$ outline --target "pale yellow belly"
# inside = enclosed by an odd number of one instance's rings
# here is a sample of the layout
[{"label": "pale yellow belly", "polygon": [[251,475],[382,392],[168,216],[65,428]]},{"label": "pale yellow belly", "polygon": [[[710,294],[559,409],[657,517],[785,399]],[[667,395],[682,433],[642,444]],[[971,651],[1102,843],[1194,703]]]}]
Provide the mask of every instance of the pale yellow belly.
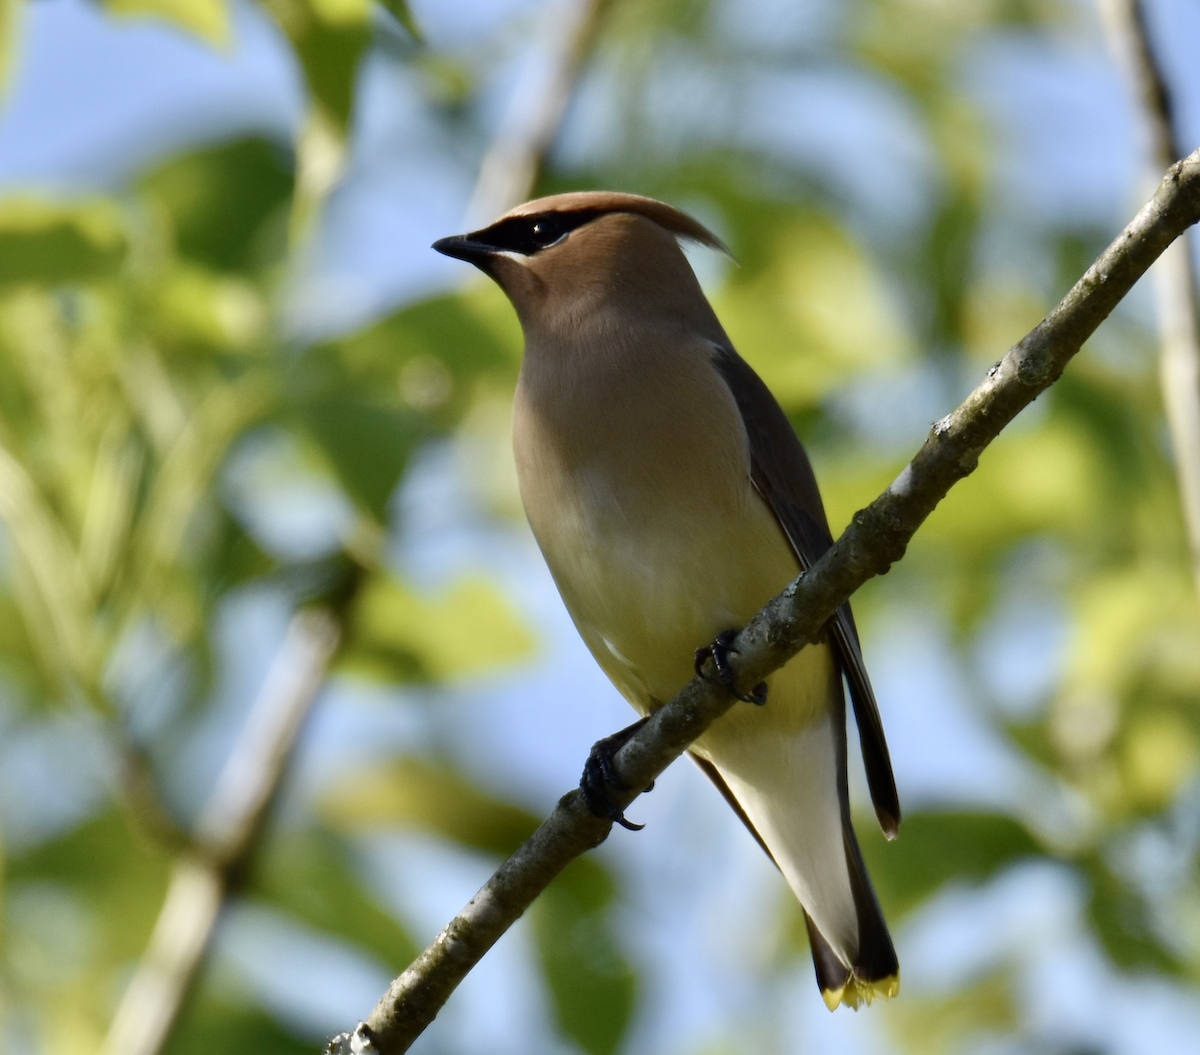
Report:
[{"label": "pale yellow belly", "polygon": [[[799,565],[773,515],[747,481],[748,500],[726,510],[722,517],[674,517],[661,510],[640,524],[630,523],[615,504],[593,500],[596,490],[557,505],[556,523],[533,523],[535,531],[568,610],[597,662],[632,705],[643,715],[669,699],[694,676],[694,652],[724,630],[742,628],[759,609],[799,573]],[[781,733],[806,724],[827,707],[832,665],[826,646],[807,649],[769,679],[773,706],[736,708],[723,724],[722,735],[734,735],[746,722],[760,735],[769,727]]]},{"label": "pale yellow belly", "polygon": [[[536,372],[523,369],[514,412],[514,447],[523,503],[530,523],[571,617],[598,663],[633,706],[643,713],[668,700],[694,676],[694,652],[725,630],[738,629],[800,572],[799,563],[773,512],[752,485],[749,443],[736,402],[702,344],[646,344],[629,346],[541,350]],[[830,661],[811,648],[771,680],[780,684],[777,706],[735,708],[735,723],[747,720],[742,712],[760,711],[759,723],[806,724],[828,699]],[[799,686],[808,680],[820,683],[802,691]]]}]

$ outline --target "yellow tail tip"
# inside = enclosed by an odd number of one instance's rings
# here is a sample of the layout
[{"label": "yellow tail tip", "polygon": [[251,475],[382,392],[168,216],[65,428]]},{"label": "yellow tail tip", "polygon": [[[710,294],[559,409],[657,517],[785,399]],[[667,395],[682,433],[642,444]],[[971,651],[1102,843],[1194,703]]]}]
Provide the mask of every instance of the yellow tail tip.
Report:
[{"label": "yellow tail tip", "polygon": [[843,1004],[855,1010],[864,1005],[869,1005],[877,999],[883,1000],[895,997],[899,991],[900,980],[898,973],[883,979],[869,981],[857,978],[852,973],[843,986],[835,990],[822,990],[822,996],[827,1007],[832,1011]]}]

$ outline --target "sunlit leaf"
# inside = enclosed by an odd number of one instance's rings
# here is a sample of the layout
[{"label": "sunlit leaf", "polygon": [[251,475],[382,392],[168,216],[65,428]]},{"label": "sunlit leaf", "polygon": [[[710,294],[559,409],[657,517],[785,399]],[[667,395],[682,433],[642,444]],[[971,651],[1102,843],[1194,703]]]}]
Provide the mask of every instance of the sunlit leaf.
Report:
[{"label": "sunlit leaf", "polygon": [[17,555],[17,593],[29,630],[49,671],[86,673],[90,664],[92,641],[88,626],[94,599],[68,533],[41,491],[13,454],[0,446],[0,516],[6,525]]},{"label": "sunlit leaf", "polygon": [[368,0],[264,0],[264,4],[291,42],[300,61],[311,95],[327,112],[337,128],[343,133],[348,126],[354,99],[354,91],[360,63],[370,38]]},{"label": "sunlit leaf", "polygon": [[[514,382],[523,344],[520,330],[510,306],[498,290],[477,284],[454,296],[439,296],[413,304],[351,336],[339,339],[333,347],[352,376],[395,379],[407,361],[422,355],[442,361],[459,385],[481,372],[492,371]],[[458,389],[456,404],[461,410],[463,390]]]},{"label": "sunlit leaf", "polygon": [[195,349],[197,345],[248,352],[258,348],[266,329],[269,308],[253,285],[245,280],[217,275],[198,267],[179,266],[160,284],[155,301],[155,313],[152,323],[159,335],[179,348]]},{"label": "sunlit leaf", "polygon": [[1011,979],[1002,974],[992,974],[940,995],[916,995],[902,990],[902,998],[888,1005],[889,1018],[904,1049],[917,1055],[949,1055],[964,1050],[964,1042],[978,1041],[986,1044],[985,1037],[1001,1035],[1018,1028],[1022,1018],[1020,1006]]},{"label": "sunlit leaf", "polygon": [[778,217],[772,229],[774,239],[759,267],[748,261],[744,273],[735,272],[715,305],[732,340],[785,406],[813,404],[856,371],[881,363],[899,363],[911,354],[912,344],[897,306],[865,251],[827,219],[805,214]]},{"label": "sunlit leaf", "polygon": [[1158,710],[1135,715],[1123,740],[1123,766],[1125,781],[1131,803],[1140,809],[1161,810],[1171,803],[1186,780],[1195,773],[1198,759],[1198,740],[1194,716],[1191,724],[1178,712]]},{"label": "sunlit leaf", "polygon": [[130,836],[128,826],[115,811],[107,811],[75,829],[6,861],[8,883],[47,881],[66,884],[99,910],[97,918],[103,921],[105,954],[117,965],[141,953],[167,885],[168,866],[165,856]]},{"label": "sunlit leaf", "polygon": [[22,10],[22,0],[0,0],[0,99],[8,89],[20,38]]},{"label": "sunlit leaf", "polygon": [[143,450],[128,435],[123,422],[115,422],[114,426],[103,435],[96,451],[89,497],[80,533],[79,559],[94,594],[101,597],[111,584],[123,549],[127,542],[134,514],[143,461]]},{"label": "sunlit leaf", "polygon": [[305,245],[315,233],[326,200],[345,173],[348,156],[348,116],[334,111],[329,102],[317,98],[310,107],[297,140],[296,168],[297,172],[296,186],[288,222],[288,242],[292,249]]},{"label": "sunlit leaf", "polygon": [[0,284],[20,282],[55,283],[81,282],[113,275],[123,263],[127,245],[124,221],[116,204],[103,200],[84,202],[57,202],[27,197],[8,197],[0,201]]},{"label": "sunlit leaf", "polygon": [[391,656],[399,671],[409,666],[412,675],[439,680],[478,674],[529,655],[534,640],[521,620],[494,586],[480,580],[461,579],[439,596],[422,596],[407,589],[395,580],[377,576],[363,591],[353,615],[346,659],[351,670],[360,661],[388,661]]},{"label": "sunlit leaf", "polygon": [[230,15],[226,0],[104,0],[105,6],[116,15],[129,17],[154,16],[174,24],[204,39],[215,46],[224,46],[230,42]]},{"label": "sunlit leaf", "polygon": [[957,550],[977,554],[1000,551],[1017,539],[1040,531],[1091,532],[1102,496],[1099,490],[1104,470],[1099,454],[1080,431],[1057,419],[1039,428],[1014,428],[985,452],[976,471],[961,483],[931,514],[920,543],[952,546]]},{"label": "sunlit leaf", "polygon": [[411,758],[360,767],[332,783],[322,794],[317,805],[321,816],[336,830],[351,833],[375,830],[385,826],[417,828],[490,853],[508,855],[536,829],[540,819],[483,791],[450,767],[419,759]]},{"label": "sunlit leaf", "polygon": [[[208,393],[169,448],[162,466],[148,494],[145,508],[134,533],[134,544],[138,549],[138,574],[133,578],[137,598],[148,605],[171,596],[182,569],[177,566],[189,529],[194,526],[200,509],[210,500],[209,488],[232,443],[253,421],[260,420],[275,403],[270,379],[263,373],[242,376],[237,383],[218,387]],[[196,629],[197,600],[175,590],[172,615],[176,631],[185,641]]]},{"label": "sunlit leaf", "polygon": [[1076,636],[1069,654],[1067,685],[1077,690],[1091,687],[1120,694],[1144,679],[1151,671],[1160,670],[1170,682],[1200,689],[1200,655],[1195,648],[1183,646],[1185,641],[1195,641],[1200,633],[1200,614],[1197,610],[1191,585],[1167,565],[1119,569],[1103,575],[1097,574],[1082,586]]}]

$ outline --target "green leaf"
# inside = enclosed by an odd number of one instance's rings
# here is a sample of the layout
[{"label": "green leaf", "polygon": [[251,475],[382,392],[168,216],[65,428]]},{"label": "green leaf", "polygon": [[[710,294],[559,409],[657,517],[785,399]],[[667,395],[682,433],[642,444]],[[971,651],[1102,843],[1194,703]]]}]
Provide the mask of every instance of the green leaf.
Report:
[{"label": "green leaf", "polygon": [[353,851],[344,839],[317,827],[279,833],[270,838],[258,856],[246,893],[266,898],[310,926],[340,936],[371,952],[386,964],[408,964],[420,950],[402,926],[380,906],[353,867]]},{"label": "green leaf", "polygon": [[870,255],[842,229],[820,214],[779,209],[769,229],[774,237],[767,246],[753,245],[744,270],[732,274],[715,305],[723,324],[747,359],[785,407],[809,407],[846,382],[849,375],[883,364],[894,364],[912,356],[913,343],[892,296]]},{"label": "green leaf", "polygon": [[124,261],[127,245],[124,221],[118,206],[111,201],[55,202],[26,197],[11,197],[0,202],[0,283],[33,283],[62,284],[89,281],[114,275]]},{"label": "green leaf", "polygon": [[274,568],[274,560],[264,552],[255,539],[236,518],[222,511],[218,522],[214,527],[214,543],[211,558],[210,572],[217,587],[224,591],[266,574]]},{"label": "green leaf", "polygon": [[264,0],[265,6],[293,44],[313,100],[320,105],[343,135],[348,127],[352,110],[359,66],[370,40],[368,0]]},{"label": "green leaf", "polygon": [[14,67],[14,60],[19,48],[20,34],[20,25],[22,14],[22,0],[0,0],[0,97],[2,97],[8,86]]},{"label": "green leaf", "polygon": [[423,43],[423,37],[413,16],[407,0],[381,0],[381,4],[409,33],[418,43]]},{"label": "green leaf", "polygon": [[[410,306],[363,330],[313,351],[336,358],[342,368],[355,379],[393,387],[398,379],[401,398],[419,410],[448,410],[447,419],[455,420],[475,391],[471,382],[482,373],[495,374],[507,391],[515,380],[521,356],[522,336],[511,306],[495,286],[478,284],[456,295],[436,297]],[[440,399],[420,398],[421,393],[409,393],[405,371],[412,362],[436,365],[449,374],[450,384]]]},{"label": "green leaf", "polygon": [[21,609],[9,592],[0,592],[0,676],[5,686],[6,706],[15,710],[25,703],[50,694],[49,685],[43,679],[44,672],[37,661],[34,642],[29,638],[30,629]]},{"label": "green leaf", "polygon": [[1155,934],[1145,902],[1132,891],[1099,858],[1090,858],[1079,862],[1092,887],[1087,912],[1094,930],[1112,961],[1119,967],[1128,970],[1148,968],[1174,975],[1182,974],[1183,967]]},{"label": "green leaf", "polygon": [[332,783],[321,795],[316,806],[319,814],[334,830],[351,833],[375,830],[382,826],[414,827],[491,854],[509,856],[537,827],[540,820],[526,811],[492,797],[448,765],[412,758],[361,767]]},{"label": "green leaf", "polygon": [[345,661],[351,671],[373,662],[391,668],[405,680],[416,677],[437,681],[481,673],[530,654],[535,640],[500,592],[488,582],[462,578],[437,597],[419,596],[394,579],[381,576],[374,578],[361,593],[352,616]]},{"label": "green leaf", "polygon": [[178,250],[186,257],[220,271],[254,270],[278,260],[286,246],[285,232],[287,207],[293,191],[294,175],[290,149],[264,139],[250,138],[172,159],[139,181],[142,191],[166,208],[172,220]]},{"label": "green leaf", "polygon": [[893,916],[908,911],[950,879],[985,880],[1016,860],[1042,854],[1042,849],[1022,824],[1002,814],[963,812],[920,813],[904,817],[897,840],[888,844],[874,825],[857,825],[868,869],[886,911]]},{"label": "green leaf", "polygon": [[126,17],[154,16],[171,22],[217,47],[224,47],[230,43],[230,15],[226,0],[104,0],[105,6],[115,15]]},{"label": "green leaf", "polygon": [[573,861],[536,902],[531,913],[538,953],[560,1030],[590,1055],[611,1055],[618,1050],[631,1018],[637,986],[636,974],[614,938],[614,924],[608,908],[615,892],[612,879],[593,859],[581,858]]},{"label": "green leaf", "polygon": [[317,1048],[311,1038],[298,1038],[288,1033],[274,1018],[261,1008],[237,1000],[226,989],[216,993],[215,986],[202,983],[185,1004],[178,1023],[164,1047],[164,1055],[214,1055],[220,1053],[243,1053],[257,1055],[312,1055]]},{"label": "green leaf", "polygon": [[97,909],[105,928],[105,953],[118,963],[140,955],[165,894],[168,876],[167,858],[130,837],[128,826],[114,810],[109,810],[68,832],[25,853],[8,857],[7,882],[11,884],[47,880],[69,885]]},{"label": "green leaf", "polygon": [[[982,1036],[1001,1035],[1017,1030],[1022,1023],[1022,1010],[1018,1003],[1011,978],[1007,972],[998,972],[964,982],[960,987],[943,994],[916,996],[902,991],[901,998],[888,1005],[889,1023],[907,1051],[930,1055],[952,1055],[965,1051],[986,1049],[987,1044],[972,1043]],[[1086,1055],[1086,1049],[1062,1049],[1062,1055]],[[1031,1051],[1061,1050],[1035,1047]]]},{"label": "green leaf", "polygon": [[238,277],[216,274],[204,268],[181,263],[162,276],[157,286],[152,309],[146,321],[149,328],[175,351],[186,349],[195,354],[212,349],[245,354],[256,354],[264,342],[270,308],[253,284]]},{"label": "green leaf", "polygon": [[351,497],[380,522],[385,521],[387,504],[401,477],[411,454],[424,431],[424,422],[421,417],[385,396],[346,386],[317,394],[303,401],[298,408],[303,425],[327,457],[339,481]]}]

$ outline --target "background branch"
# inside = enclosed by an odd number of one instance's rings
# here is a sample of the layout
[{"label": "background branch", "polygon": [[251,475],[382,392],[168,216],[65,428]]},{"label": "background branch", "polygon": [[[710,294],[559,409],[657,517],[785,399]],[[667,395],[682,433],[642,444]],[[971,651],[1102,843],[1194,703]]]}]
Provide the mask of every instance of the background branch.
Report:
[{"label": "background branch", "polygon": [[[1195,262],[1189,236],[1185,235],[1164,252],[1154,271],[1161,348],[1160,385],[1171,439],[1194,577],[1200,591],[1200,305]],[[1170,89],[1150,38],[1145,6],[1142,0],[1104,0],[1101,5],[1111,44],[1128,78],[1150,141],[1151,168],[1160,172],[1184,154],[1174,127],[1174,109]]]},{"label": "background branch", "polygon": [[558,19],[548,19],[546,53],[517,92],[483,160],[467,212],[467,225],[471,228],[484,224],[533,195],[545,156],[556,137],[583,66],[592,49],[603,15],[612,0],[572,0],[560,6]]},{"label": "background branch", "polygon": [[300,732],[327,673],[341,635],[339,618],[330,609],[312,609],[299,612],[290,624],[284,644],[247,719],[244,730],[235,745],[196,824],[190,845],[173,862],[167,895],[141,961],[119,1005],[102,1048],[102,1055],[157,1055],[165,1045],[208,948],[226,894],[248,862]]},{"label": "background branch", "polygon": [[[817,637],[834,609],[870,577],[883,573],[903,555],[910,539],[954,483],[973,471],[984,449],[1016,415],[1059,377],[1068,362],[1150,266],[1183,231],[1200,220],[1200,154],[1200,149],[1170,168],[1155,195],[1062,300],[1022,341],[1015,345],[956,410],[935,424],[920,451],[883,494],[857,515],[831,549],[762,610],[736,639],[739,680],[744,689],[756,683]],[[353,1033],[336,1036],[327,1049],[333,1055],[373,1052],[389,1055],[406,1052],[473,966],[571,860],[604,840],[612,823],[591,814],[577,789],[564,796],[550,817],[501,867],[407,970],[395,980],[367,1019]],[[631,790],[613,797],[624,808],[734,702],[723,690],[697,677],[654,715],[615,756],[616,773]]]}]

